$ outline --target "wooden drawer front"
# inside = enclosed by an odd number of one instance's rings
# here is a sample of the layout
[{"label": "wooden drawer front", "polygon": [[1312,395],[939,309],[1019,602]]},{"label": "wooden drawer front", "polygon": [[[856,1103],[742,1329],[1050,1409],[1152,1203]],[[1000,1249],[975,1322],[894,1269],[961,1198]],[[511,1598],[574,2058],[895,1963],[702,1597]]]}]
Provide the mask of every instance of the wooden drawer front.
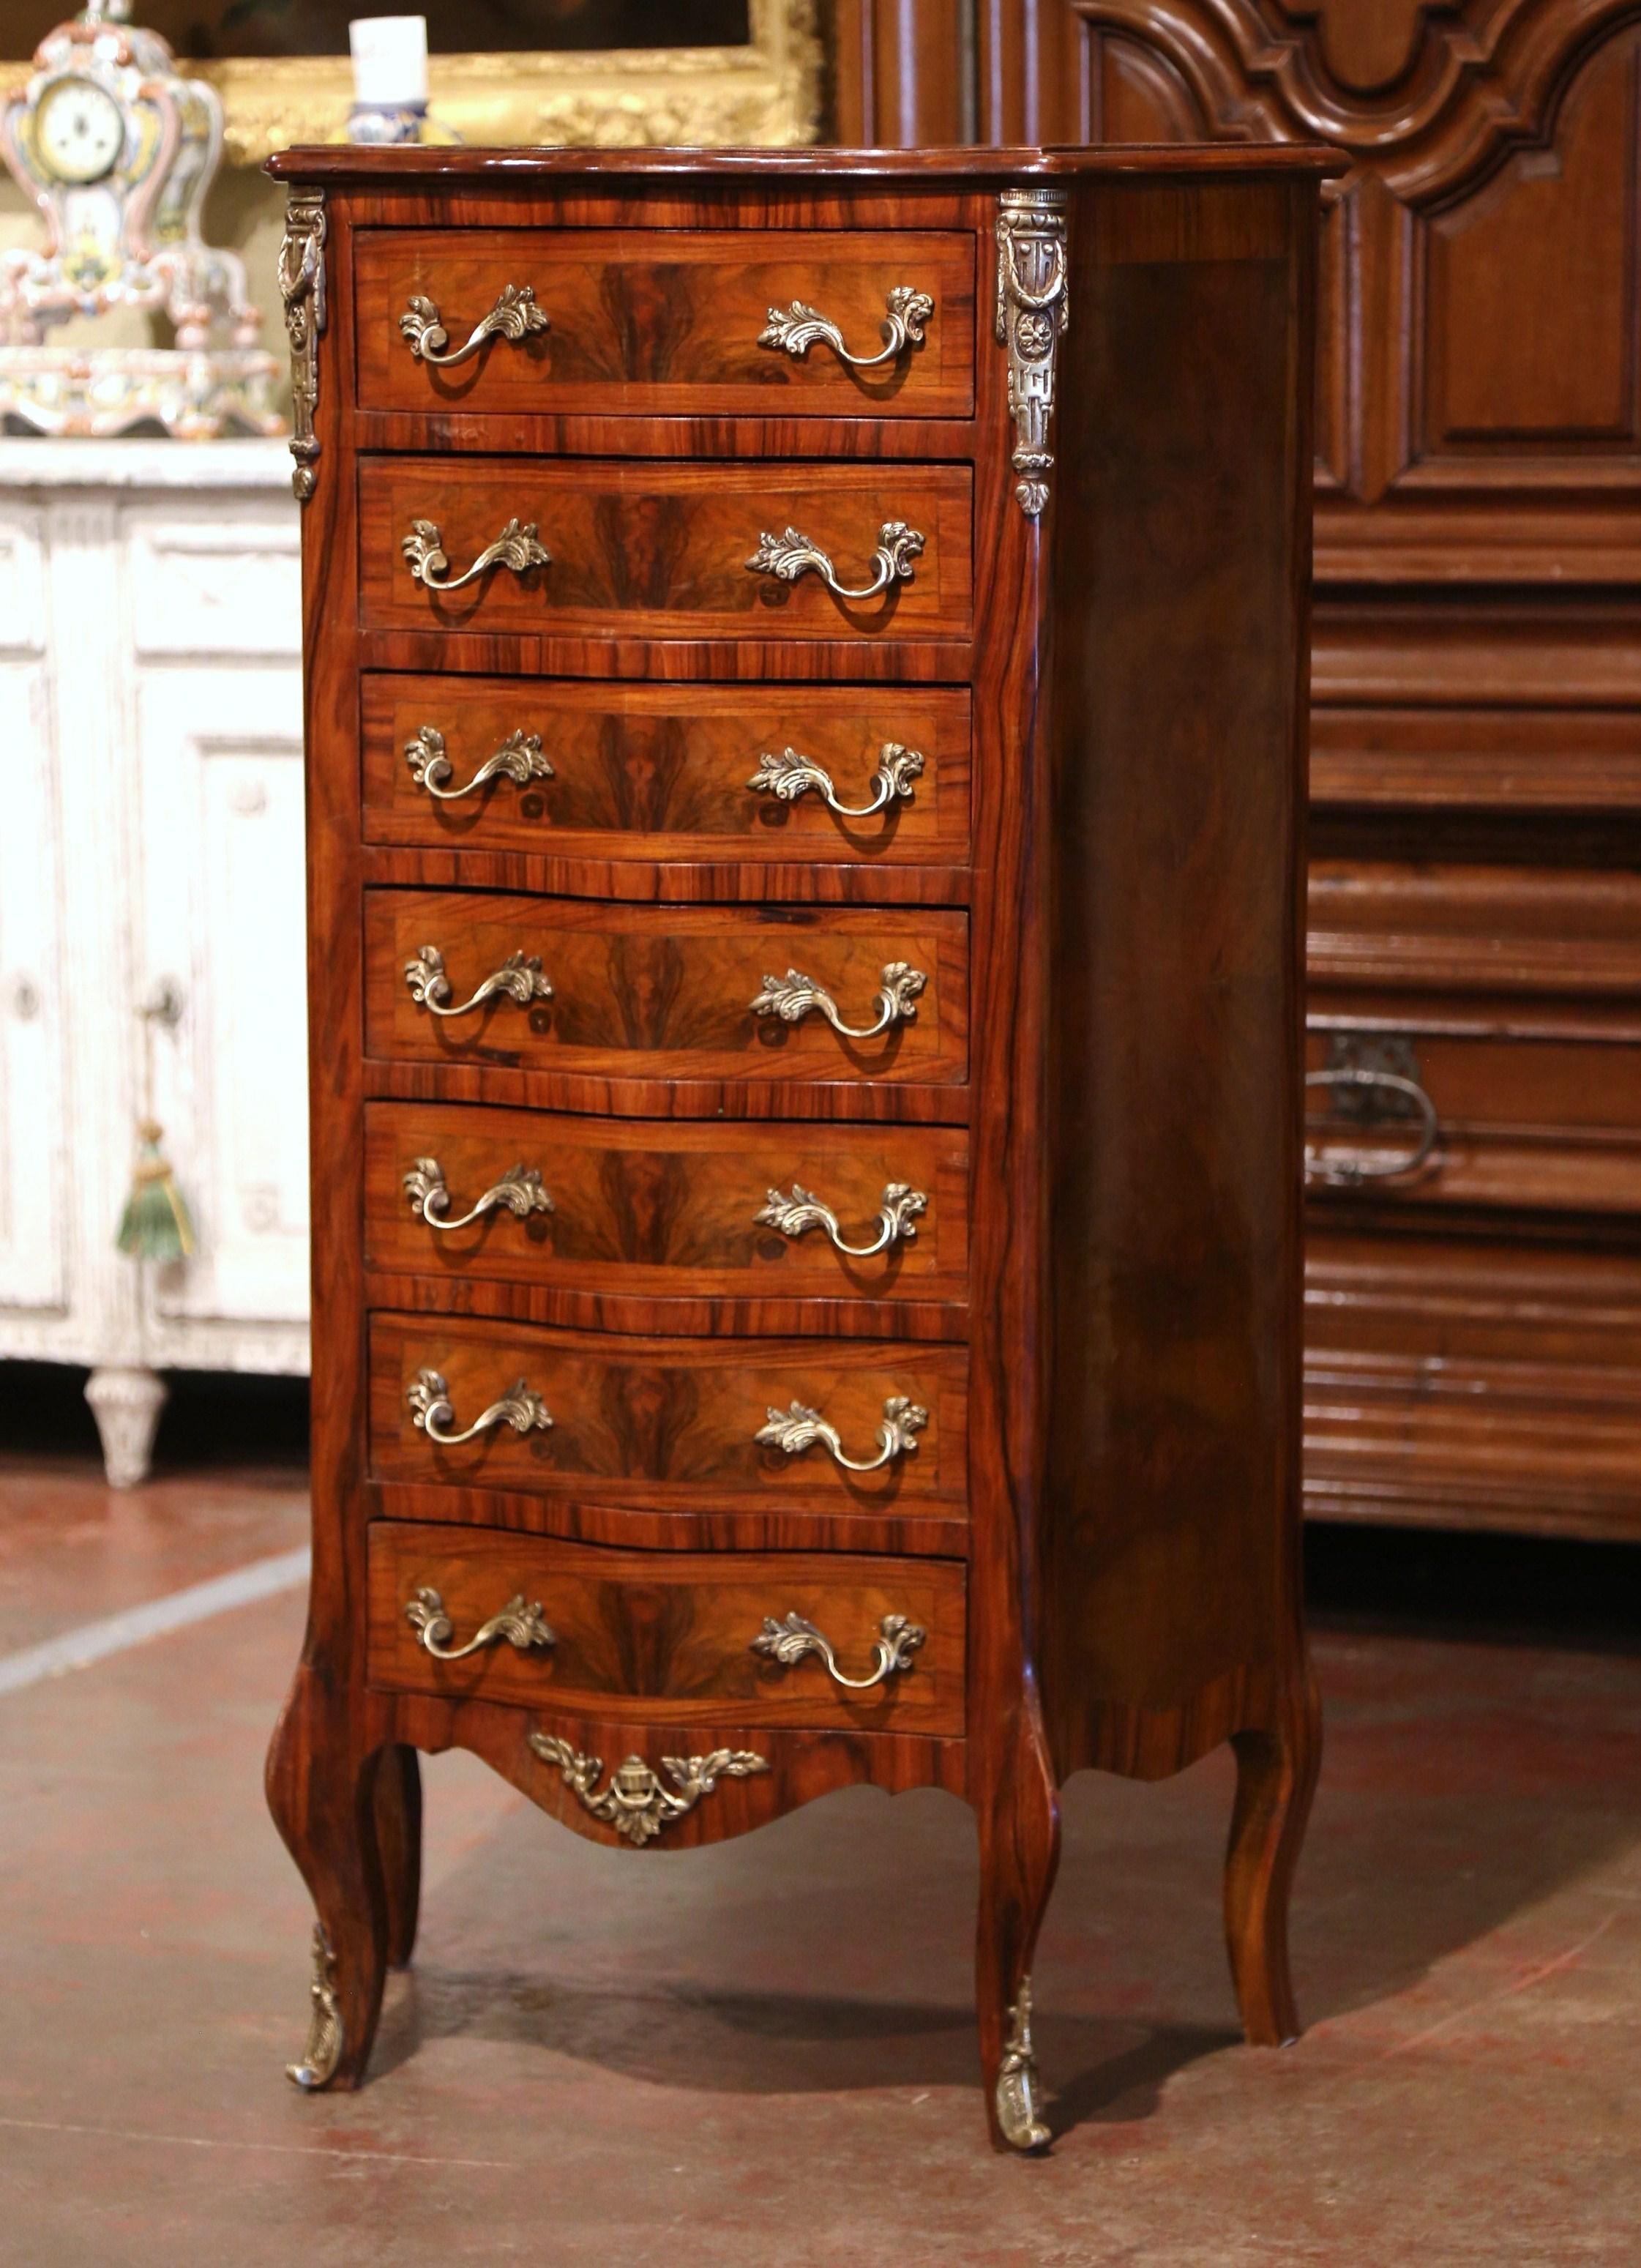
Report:
[{"label": "wooden drawer front", "polygon": [[[366,1109],[366,1266],[380,1270],[606,1290],[681,1294],[918,1297],[964,1295],[967,1267],[968,1137],[963,1130],[920,1126],[640,1123],[435,1104],[377,1103]],[[889,1239],[877,1255],[848,1257],[834,1238],[860,1248]],[[460,1220],[482,1203],[486,1210],[460,1227],[436,1225]],[[836,1228],[816,1216],[829,1208]]]},{"label": "wooden drawer front", "polygon": [[[480,1063],[614,1077],[785,1079],[812,1078],[961,1082],[967,1076],[967,916],[900,909],[772,914],[754,908],[659,909],[534,897],[379,889],[366,894],[368,1052],[382,1058]],[[843,1037],[791,976],[820,988],[840,1020],[857,1033],[885,1021],[876,1037]],[[468,1013],[436,1013],[431,1004],[459,1010],[497,976],[508,978]]]},{"label": "wooden drawer front", "polygon": [[380,843],[655,859],[880,860],[890,864],[967,863],[970,850],[970,708],[968,690],[680,687],[438,676],[365,678],[362,702],[366,840]]},{"label": "wooden drawer front", "polygon": [[[725,413],[843,416],[966,416],[973,408],[975,254],[972,238],[953,234],[793,232],[657,233],[622,231],[522,230],[457,232],[379,232],[361,236],[355,254],[359,401],[366,408],[589,413]],[[926,319],[900,302],[921,336],[872,370],[856,370],[820,336],[796,357],[767,334],[773,313],[800,302],[837,327],[847,353],[870,358],[883,353],[891,294],[908,288],[934,301]],[[459,356],[488,316],[497,323],[464,360],[445,366],[412,349],[426,321],[428,302],[446,339],[425,338],[432,355]]]},{"label": "wooden drawer front", "polygon": [[[823,1508],[963,1502],[965,1496],[966,1351],[919,1344],[637,1339],[420,1316],[376,1315],[370,1327],[372,1469],[378,1480],[560,1491],[656,1505],[803,1498]],[[927,1416],[902,1421],[916,1442],[868,1473],[846,1470],[823,1440],[789,1448],[757,1439],[772,1417],[802,1404],[835,1430],[843,1454],[861,1464],[879,1454],[890,1403],[909,1403]],[[520,1430],[501,1417],[468,1442],[446,1447],[425,1431],[428,1395],[447,1402],[451,1415],[432,1419],[435,1432],[461,1432],[511,1394],[519,1381],[545,1404],[552,1425]],[[444,1383],[436,1390],[425,1385],[430,1372]]]},{"label": "wooden drawer front", "polygon": [[[564,461],[446,457],[370,459],[360,461],[360,608],[365,628],[681,634],[884,639],[968,635],[971,625],[971,472],[965,467]],[[907,578],[896,578],[880,595],[859,601],[835,596],[814,571],[789,580],[749,566],[763,538],[795,530],[829,556],[839,581],[857,590],[869,585],[882,527],[901,522],[925,540]],[[432,589],[413,574],[405,543],[424,554],[431,538],[415,534],[431,527],[449,565],[424,570],[445,580],[466,573],[510,531],[533,528],[551,560],[518,571],[498,563],[459,590]]]},{"label": "wooden drawer front", "polygon": [[[872,1557],[642,1552],[451,1527],[381,1521],[369,1531],[370,1681],[378,1687],[666,1725],[864,1726],[957,1735],[964,1732],[965,1570],[960,1563]],[[517,1645],[501,1631],[460,1660],[440,1660],[425,1646],[423,1631],[446,1652],[463,1646],[514,1601],[541,1614],[516,1626]],[[784,1662],[774,1648],[778,1634],[791,1654],[806,1636],[788,1621],[793,1616],[827,1641],[843,1677],[867,1678],[885,1659],[897,1665],[867,1690],[851,1691],[835,1681],[814,1643]]]},{"label": "wooden drawer front", "polygon": [[[1425,1020],[1405,1012],[1378,1024],[1356,1011],[1337,1023],[1313,996],[1308,1069],[1350,1068],[1386,1071],[1412,1079],[1427,1094],[1438,1116],[1437,1143],[1426,1164],[1413,1173],[1315,1191],[1331,1202],[1394,1201],[1420,1206],[1507,1205],[1571,1211],[1641,1213],[1641,1036],[1560,1035],[1552,1018],[1515,1019],[1500,1004],[1479,1004],[1468,1017],[1461,1008]],[[1407,1157],[1420,1131],[1416,1105],[1409,1097],[1346,1090],[1343,1099],[1364,1115],[1342,1120],[1336,1101],[1324,1127],[1312,1126],[1310,1139],[1323,1166],[1387,1167]],[[1328,1109],[1328,1094],[1312,1092],[1312,1121]],[[1530,1031],[1499,1029],[1526,1020]]]}]

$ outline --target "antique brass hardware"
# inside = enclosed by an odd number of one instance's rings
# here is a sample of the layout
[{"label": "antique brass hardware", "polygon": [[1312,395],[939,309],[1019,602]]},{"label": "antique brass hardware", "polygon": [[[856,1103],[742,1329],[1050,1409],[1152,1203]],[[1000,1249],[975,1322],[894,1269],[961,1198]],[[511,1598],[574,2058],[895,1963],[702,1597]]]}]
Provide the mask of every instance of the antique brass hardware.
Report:
[{"label": "antique brass hardware", "polygon": [[878,1014],[872,1024],[865,1027],[850,1027],[842,1019],[832,996],[808,976],[791,968],[782,978],[765,973],[762,992],[749,1004],[753,1012],[762,1017],[775,1016],[784,1022],[795,1025],[811,1012],[819,1012],[842,1036],[859,1040],[871,1039],[916,1016],[916,998],[926,987],[927,975],[905,962],[884,965],[877,1002]]},{"label": "antique brass hardware", "polygon": [[878,1432],[878,1454],[870,1459],[857,1461],[845,1453],[837,1430],[815,1410],[795,1401],[784,1413],[771,1405],[767,1410],[767,1422],[754,1437],[760,1445],[777,1448],[790,1457],[800,1454],[817,1444],[823,1445],[837,1465],[857,1474],[875,1471],[917,1450],[916,1435],[928,1423],[928,1412],[906,1396],[887,1398]]},{"label": "antique brass hardware", "polygon": [[769,1760],[754,1752],[721,1749],[704,1756],[662,1758],[662,1766],[674,1785],[669,1788],[641,1757],[629,1754],[601,1791],[596,1785],[604,1769],[600,1757],[578,1752],[561,1738],[532,1732],[527,1743],[538,1756],[557,1768],[586,1811],[637,1847],[651,1840],[667,1825],[686,1814],[724,1778],[745,1778],[769,1771]]},{"label": "antique brass hardware", "polygon": [[793,802],[812,790],[817,792],[833,812],[846,818],[870,818],[901,799],[913,800],[915,782],[924,772],[926,761],[921,753],[891,741],[881,746],[872,783],[875,792],[865,806],[844,806],[837,798],[831,777],[821,766],[789,747],[778,754],[766,752],[760,756],[758,771],[746,783],[751,791],[773,796],[782,802]]},{"label": "antique brass hardware", "polygon": [[503,777],[519,785],[555,777],[554,765],[543,754],[539,735],[514,730],[461,786],[453,788],[446,784],[453,776],[444,735],[434,726],[423,725],[405,745],[404,755],[416,784],[438,800],[455,800],[474,794],[493,779]]},{"label": "antique brass hardware", "polygon": [[415,1003],[440,1017],[455,1017],[473,1012],[492,998],[504,997],[521,1006],[553,998],[553,984],[542,975],[540,956],[527,956],[520,950],[511,954],[500,968],[484,979],[467,1002],[450,1005],[450,987],[441,949],[430,945],[420,947],[416,956],[405,964],[404,976]]},{"label": "antique brass hardware", "polygon": [[504,284],[494,306],[482,317],[461,347],[447,354],[448,336],[437,304],[423,296],[412,296],[399,325],[414,358],[441,367],[455,367],[475,356],[491,335],[515,342],[549,328],[549,316],[536,302],[532,284],[517,285]]},{"label": "antique brass hardware", "polygon": [[769,1658],[783,1668],[793,1666],[813,1653],[819,1655],[834,1683],[849,1690],[865,1691],[885,1684],[890,1678],[913,1668],[913,1657],[926,1641],[927,1631],[901,1615],[891,1614],[881,1618],[871,1672],[863,1678],[850,1678],[840,1669],[831,1644],[813,1623],[791,1610],[782,1621],[768,1616],[749,1650]]},{"label": "antique brass hardware", "polygon": [[548,1431],[555,1423],[545,1403],[520,1377],[504,1396],[486,1408],[471,1425],[459,1432],[446,1431],[455,1416],[444,1375],[430,1368],[423,1368],[407,1391],[406,1399],[413,1413],[413,1425],[434,1441],[448,1447],[460,1444],[504,1424],[522,1437],[533,1431]]},{"label": "antique brass hardware", "polygon": [[849,351],[839,326],[802,301],[795,300],[785,309],[771,306],[758,344],[802,359],[812,344],[827,343],[847,365],[865,371],[880,367],[924,342],[925,326],[934,314],[934,298],[910,286],[897,285],[887,291],[886,313],[880,327],[883,347],[873,356],[859,356]]},{"label": "antique brass hardware", "polygon": [[1327,1089],[1334,1098],[1336,1116],[1359,1128],[1405,1128],[1410,1146],[1405,1154],[1382,1162],[1353,1156],[1330,1158],[1306,1145],[1304,1169],[1308,1179],[1325,1187],[1356,1188],[1368,1182],[1403,1179],[1420,1171],[1432,1157],[1440,1130],[1436,1104],[1419,1079],[1417,1055],[1411,1042],[1398,1035],[1331,1035],[1330,1062],[1326,1069],[1306,1075],[1305,1087]]},{"label": "antique brass hardware", "polygon": [[815,572],[835,596],[855,601],[872,599],[897,581],[913,579],[915,561],[925,549],[925,537],[902,522],[892,521],[880,526],[878,544],[870,563],[871,580],[856,589],[839,581],[829,555],[798,531],[790,526],[780,535],[762,532],[757,551],[745,563],[749,571],[792,584],[806,573]]},{"label": "antique brass hardware", "polygon": [[1055,403],[1056,349],[1069,321],[1066,190],[1035,187],[1002,191],[996,227],[997,254],[994,334],[1007,352],[1007,401],[1017,435],[1011,464],[1020,478],[1014,493],[1024,513],[1034,519],[1041,514],[1049,498],[1048,476],[1056,460],[1046,445]]},{"label": "antique brass hardware", "polygon": [[449,1193],[441,1165],[435,1158],[420,1158],[403,1176],[403,1185],[412,1211],[435,1230],[445,1231],[462,1228],[499,1207],[522,1220],[534,1212],[551,1213],[555,1209],[552,1198],[545,1189],[540,1170],[519,1164],[511,1167],[502,1179],[484,1190],[467,1213],[453,1218],[448,1214]]},{"label": "antique brass hardware", "polygon": [[1052,2136],[1041,2114],[1041,2086],[1031,2035],[1032,1994],[1030,1975],[1022,1977],[1017,2000],[1008,2012],[1008,2029],[993,2093],[998,2124],[1006,2141],[1015,2149],[1030,2152],[1047,2146]]},{"label": "antique brass hardware", "polygon": [[899,1241],[911,1241],[916,1236],[916,1219],[927,1210],[927,1195],[904,1184],[888,1184],[884,1189],[876,1236],[865,1245],[852,1245],[844,1240],[835,1212],[795,1182],[789,1198],[775,1189],[768,1190],[766,1202],[754,1217],[757,1225],[771,1226],[783,1235],[795,1240],[814,1226],[821,1227],[837,1251],[850,1257],[869,1258],[894,1246]]},{"label": "antique brass hardware", "polygon": [[423,519],[415,520],[401,548],[414,580],[436,592],[454,592],[498,567],[522,575],[533,569],[551,564],[551,555],[538,539],[536,524],[522,524],[514,518],[463,573],[452,577],[445,572],[450,564],[437,523]]},{"label": "antique brass hardware", "polygon": [[316,2091],[326,2087],[333,2078],[342,2051],[345,2032],[338,1995],[335,1956],[323,1926],[316,1923],[313,1936],[309,2031],[301,2060],[286,2066],[287,2078],[305,2091]]},{"label": "antique brass hardware", "polygon": [[405,1606],[405,1616],[417,1634],[417,1642],[430,1657],[449,1662],[460,1660],[503,1642],[523,1653],[554,1647],[556,1636],[544,1619],[540,1601],[526,1604],[522,1594],[516,1594],[495,1615],[482,1624],[466,1645],[453,1646],[454,1628],[438,1591],[428,1586],[417,1589]]}]

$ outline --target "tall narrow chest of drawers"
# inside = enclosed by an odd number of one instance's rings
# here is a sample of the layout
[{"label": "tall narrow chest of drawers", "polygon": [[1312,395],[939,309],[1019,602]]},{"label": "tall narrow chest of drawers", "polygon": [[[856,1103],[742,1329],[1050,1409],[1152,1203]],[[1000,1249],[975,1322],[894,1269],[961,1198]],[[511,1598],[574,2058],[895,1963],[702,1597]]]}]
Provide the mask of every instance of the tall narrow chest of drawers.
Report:
[{"label": "tall narrow chest of drawers", "polygon": [[1273,149],[1194,153],[706,156],[313,151],[275,161],[291,194],[283,269],[305,537],[314,1252],[314,1580],[308,1636],[269,1764],[270,1803],[319,1909],[304,2086],[361,2080],[389,1965],[410,1957],[418,1885],[419,1751],[462,1745],[615,1859],[732,1836],[849,1782],[944,1787],[973,1804],[981,1831],[978,2030],[993,2139],[1028,2149],[1049,2139],[1031,2039],[1030,1961],[1058,1855],[1058,1786],[1085,1766],[1159,1778],[1230,1739],[1240,1765],[1225,1895],[1232,1968],[1253,2040],[1291,2035],[1284,1909],[1318,1756],[1296,1580],[1300,862],[1315,158]]}]

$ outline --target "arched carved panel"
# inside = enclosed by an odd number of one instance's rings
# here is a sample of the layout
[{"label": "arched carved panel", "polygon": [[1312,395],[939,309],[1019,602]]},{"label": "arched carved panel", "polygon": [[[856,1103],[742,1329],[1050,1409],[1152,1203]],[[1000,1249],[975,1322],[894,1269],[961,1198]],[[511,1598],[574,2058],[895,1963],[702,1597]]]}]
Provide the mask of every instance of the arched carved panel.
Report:
[{"label": "arched carved panel", "polygon": [[1556,122],[1552,151],[1516,154],[1475,195],[1420,223],[1423,320],[1414,349],[1424,395],[1420,437],[1425,452],[1576,446],[1601,454],[1633,447],[1637,438],[1637,220],[1641,36],[1630,32],[1600,48],[1569,92]]}]

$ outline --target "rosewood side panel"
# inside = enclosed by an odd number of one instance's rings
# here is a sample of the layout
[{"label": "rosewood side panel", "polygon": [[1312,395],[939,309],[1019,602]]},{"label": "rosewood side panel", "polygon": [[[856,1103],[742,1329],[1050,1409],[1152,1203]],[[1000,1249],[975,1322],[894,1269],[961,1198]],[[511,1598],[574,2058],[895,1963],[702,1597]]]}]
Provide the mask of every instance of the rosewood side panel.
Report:
[{"label": "rosewood side panel", "polygon": [[973,1805],[981,1844],[975,2007],[989,2130],[999,2147],[1038,2151],[1052,2132],[1032,2040],[1032,1958],[1058,1859],[1060,1784],[1085,1766],[1158,1778],[1229,1740],[1240,1768],[1224,1889],[1230,1957],[1250,2040],[1292,2036],[1286,1902],[1317,1764],[1318,1730],[1298,1599],[1300,917],[1314,236],[1324,159],[1312,153],[696,156],[298,151],[283,265],[304,513],[314,1251],[313,1588],[303,1655],[268,1759],[269,1801],[318,1909],[304,2088],[362,2082],[389,1965],[411,1957],[419,1893],[420,1752],[467,1747],[560,1822],[621,1855],[725,1838],[849,1783],[946,1788]]}]

